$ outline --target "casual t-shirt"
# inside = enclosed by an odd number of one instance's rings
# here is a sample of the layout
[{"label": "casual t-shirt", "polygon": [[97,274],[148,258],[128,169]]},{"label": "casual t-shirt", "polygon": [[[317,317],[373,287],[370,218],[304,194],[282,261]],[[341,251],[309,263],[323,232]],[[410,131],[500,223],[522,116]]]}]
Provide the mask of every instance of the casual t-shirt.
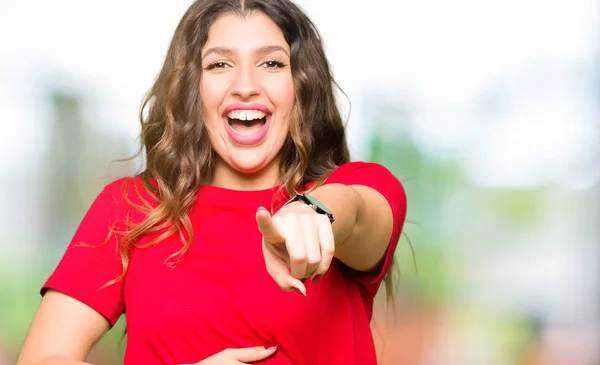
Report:
[{"label": "casual t-shirt", "polygon": [[390,205],[393,215],[393,231],[386,257],[375,273],[360,273],[335,260],[318,283],[306,282],[307,297],[281,290],[267,273],[261,246],[262,237],[256,225],[255,214],[259,206],[280,208],[289,197],[275,194],[277,190],[239,191],[211,186],[201,186],[189,215],[193,229],[193,241],[186,256],[174,265],[166,259],[182,248],[180,236],[176,234],[156,245],[143,247],[157,237],[159,232],[143,237],[132,251],[125,278],[112,285],[105,285],[123,272],[117,242],[122,236],[114,234],[106,241],[111,227],[117,230],[125,228],[123,221],[142,222],[144,215],[130,206],[142,203],[138,193],[151,203],[153,199],[145,192],[139,176],[128,181],[122,179],[106,186],[89,209],[59,264],[42,289],[42,293],[51,288],[75,298],[103,315],[113,325],[125,312],[127,331],[126,364],[187,364],[196,363],[225,349],[278,344],[278,351],[263,363],[285,365],[293,364],[362,365],[376,364],[376,356],[369,324],[372,313],[373,299],[392,260],[406,214],[406,197],[401,183],[386,168],[374,163],[350,162],[335,169],[325,182],[368,186],[382,194]]}]

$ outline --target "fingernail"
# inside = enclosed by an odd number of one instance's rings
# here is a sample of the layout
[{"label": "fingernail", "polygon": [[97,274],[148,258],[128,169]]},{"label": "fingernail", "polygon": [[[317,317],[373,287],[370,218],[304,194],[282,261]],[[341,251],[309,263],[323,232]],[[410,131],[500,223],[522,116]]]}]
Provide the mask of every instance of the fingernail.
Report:
[{"label": "fingernail", "polygon": [[278,346],[273,344],[269,344],[264,346],[267,351],[272,351],[276,350]]},{"label": "fingernail", "polygon": [[266,208],[262,207],[261,205],[258,209],[259,211],[263,210],[266,210]]},{"label": "fingernail", "polygon": [[298,289],[294,287],[291,289],[296,293],[302,296],[305,296],[305,294],[303,293]]},{"label": "fingernail", "polygon": [[322,275],[323,274],[318,274],[320,275],[317,275],[312,278],[312,282],[315,284],[321,279]]}]

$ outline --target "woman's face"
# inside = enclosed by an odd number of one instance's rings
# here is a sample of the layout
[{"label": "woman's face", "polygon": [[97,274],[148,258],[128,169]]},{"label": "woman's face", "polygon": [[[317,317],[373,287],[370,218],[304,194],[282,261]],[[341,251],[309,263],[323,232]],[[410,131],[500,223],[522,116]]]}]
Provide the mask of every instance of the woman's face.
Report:
[{"label": "woman's face", "polygon": [[204,122],[209,132],[212,145],[220,159],[217,163],[216,179],[223,174],[223,170],[228,170],[234,174],[225,173],[226,176],[234,176],[238,173],[248,174],[263,173],[270,175],[278,173],[278,155],[288,133],[294,105],[294,90],[290,62],[290,48],[278,26],[268,17],[262,13],[254,12],[243,18],[233,15],[222,15],[210,27],[208,39],[202,51],[202,74],[200,84],[200,92],[205,114]]}]

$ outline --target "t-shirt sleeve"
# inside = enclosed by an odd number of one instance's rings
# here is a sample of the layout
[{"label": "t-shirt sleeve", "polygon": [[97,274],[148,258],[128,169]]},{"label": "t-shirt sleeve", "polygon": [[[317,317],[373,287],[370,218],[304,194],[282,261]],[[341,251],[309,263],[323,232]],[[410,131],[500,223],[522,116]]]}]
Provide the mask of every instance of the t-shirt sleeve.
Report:
[{"label": "t-shirt sleeve", "polygon": [[85,215],[58,265],[41,289],[42,296],[49,288],[65,294],[87,305],[102,315],[109,321],[110,325],[114,325],[124,310],[123,289],[123,283],[122,279],[111,285],[107,285],[122,274],[122,266],[118,249],[118,240],[116,232],[109,235],[115,222],[113,213],[115,204],[119,201],[120,190],[109,185],[99,194]]},{"label": "t-shirt sleeve", "polygon": [[392,264],[394,255],[402,230],[406,216],[407,206],[407,201],[405,192],[401,183],[388,169],[381,165],[375,163],[361,162],[350,162],[339,167],[330,174],[325,183],[338,183],[346,185],[361,185],[369,187],[377,191],[385,198],[391,209],[393,220],[393,228],[388,248],[382,262],[377,269],[372,272],[366,273],[360,273],[355,271],[351,271],[355,278],[368,286],[372,285],[377,286],[380,284]]}]

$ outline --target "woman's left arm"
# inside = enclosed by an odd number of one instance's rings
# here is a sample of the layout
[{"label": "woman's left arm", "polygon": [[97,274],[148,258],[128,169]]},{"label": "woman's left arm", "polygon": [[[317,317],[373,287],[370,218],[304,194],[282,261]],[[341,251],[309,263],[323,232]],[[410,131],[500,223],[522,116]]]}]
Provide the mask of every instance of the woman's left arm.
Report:
[{"label": "woman's left arm", "polygon": [[351,268],[360,271],[368,272],[376,268],[383,258],[390,242],[393,228],[393,217],[390,205],[381,193],[370,187],[359,185],[327,184],[316,189],[310,194],[332,211],[335,221],[332,225],[335,247],[335,257]]},{"label": "woman's left arm", "polygon": [[[272,216],[264,209],[258,209],[256,217],[259,229],[263,236],[263,250],[267,270],[279,286],[286,291],[296,288],[302,295],[307,292],[302,280],[309,277],[315,280],[327,271],[334,257],[352,269],[362,272],[375,272],[385,256],[393,238],[398,238],[406,210],[406,204],[404,192],[401,183],[387,171],[379,168],[368,171],[362,171],[349,179],[348,183],[343,184],[336,181],[321,186],[311,191],[310,195],[318,200],[331,211],[335,219],[332,224],[325,215],[316,212],[303,202],[298,201],[287,204]],[[361,181],[367,181],[364,186]]]}]

